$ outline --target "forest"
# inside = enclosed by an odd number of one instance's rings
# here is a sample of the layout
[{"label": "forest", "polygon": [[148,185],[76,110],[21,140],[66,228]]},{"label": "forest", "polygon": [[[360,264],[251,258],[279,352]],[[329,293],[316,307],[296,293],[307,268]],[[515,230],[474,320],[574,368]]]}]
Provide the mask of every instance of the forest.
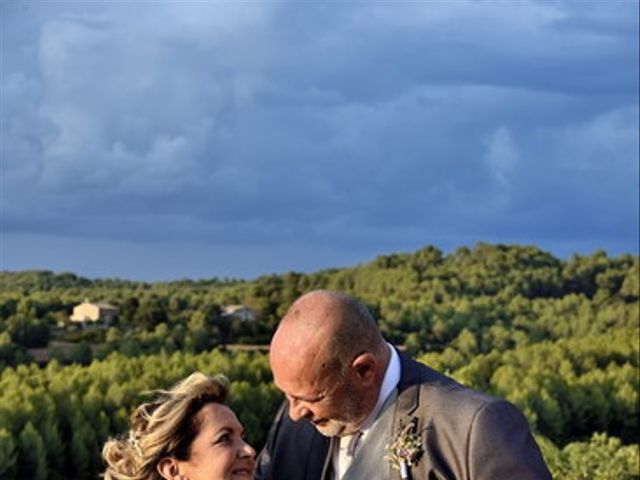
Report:
[{"label": "forest", "polygon": [[[561,259],[534,246],[478,243],[446,254],[431,245],[414,252],[379,256],[366,264],[307,273],[292,272],[246,280],[233,279],[183,280],[150,283],[113,279],[87,279],[68,272],[30,271],[0,273],[0,479],[96,479],[103,468],[99,453],[106,438],[125,433],[128,415],[153,389],[166,388],[195,370],[211,374],[224,373],[232,380],[231,404],[246,427],[248,440],[259,450],[281,397],[271,380],[266,351],[271,334],[291,303],[302,293],[319,288],[345,292],[359,298],[371,309],[386,339],[419,360],[476,389],[507,399],[523,409],[555,479],[575,480],[640,479],[639,391],[640,387],[640,269],[638,256],[627,254],[612,257],[603,251]],[[86,300],[117,306],[117,317],[107,325],[83,326],[69,320],[73,307]],[[228,305],[243,305],[258,313],[254,321],[226,315]]]}]

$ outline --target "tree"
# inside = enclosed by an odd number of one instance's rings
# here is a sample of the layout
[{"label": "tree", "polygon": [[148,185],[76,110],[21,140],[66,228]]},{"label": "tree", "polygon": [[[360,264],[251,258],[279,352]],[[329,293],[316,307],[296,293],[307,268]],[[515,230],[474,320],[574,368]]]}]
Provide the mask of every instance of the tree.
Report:
[{"label": "tree", "polygon": [[36,430],[31,422],[27,423],[19,435],[20,455],[21,462],[19,466],[20,474],[20,478],[38,480],[47,480],[47,466],[45,446],[41,436]]},{"label": "tree", "polygon": [[16,456],[16,445],[9,431],[3,428],[0,428],[0,478],[10,478],[15,474]]},{"label": "tree", "polygon": [[167,321],[167,316],[165,308],[161,299],[155,296],[144,299],[136,311],[134,318],[136,323],[142,326],[146,329],[151,329],[159,324]]},{"label": "tree", "polygon": [[88,365],[92,360],[92,353],[91,346],[87,342],[83,341],[76,344],[70,349],[68,357],[68,361],[71,363],[77,363],[83,365]]},{"label": "tree", "polygon": [[16,343],[28,348],[37,348],[46,346],[50,337],[50,328],[46,319],[36,319],[18,315],[13,317],[8,321],[12,339]]},{"label": "tree", "polygon": [[91,476],[91,470],[92,458],[95,446],[95,437],[91,426],[82,415],[79,408],[79,401],[71,417],[71,438],[69,456],[71,460],[73,470],[75,475],[74,478],[87,478]]}]

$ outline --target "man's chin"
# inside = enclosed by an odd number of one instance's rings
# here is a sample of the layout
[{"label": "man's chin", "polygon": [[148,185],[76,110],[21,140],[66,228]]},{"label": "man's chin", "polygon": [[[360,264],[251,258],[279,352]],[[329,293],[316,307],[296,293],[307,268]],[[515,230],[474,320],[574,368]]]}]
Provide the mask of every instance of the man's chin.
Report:
[{"label": "man's chin", "polygon": [[344,436],[349,435],[357,431],[357,427],[352,427],[348,424],[331,422],[330,420],[325,422],[312,422],[314,426],[318,431],[321,435],[328,437],[340,437]]},{"label": "man's chin", "polygon": [[346,426],[343,424],[339,424],[329,421],[321,421],[317,422],[312,422],[313,426],[317,429],[318,432],[324,436],[328,437],[332,437],[339,436],[343,435]]}]

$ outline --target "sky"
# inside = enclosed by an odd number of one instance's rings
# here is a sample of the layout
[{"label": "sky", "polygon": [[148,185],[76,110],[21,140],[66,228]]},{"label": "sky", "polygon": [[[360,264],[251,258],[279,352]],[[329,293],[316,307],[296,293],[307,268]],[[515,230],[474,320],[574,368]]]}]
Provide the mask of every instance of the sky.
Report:
[{"label": "sky", "polygon": [[446,253],[481,242],[534,245],[561,258],[602,249],[612,256],[639,251],[639,16],[637,0],[497,1],[481,0],[344,2],[84,1],[76,2],[1,0],[1,115],[0,266],[2,270],[45,269],[88,276],[148,280],[224,277],[251,278],[265,274],[351,266],[381,255],[434,245]]}]

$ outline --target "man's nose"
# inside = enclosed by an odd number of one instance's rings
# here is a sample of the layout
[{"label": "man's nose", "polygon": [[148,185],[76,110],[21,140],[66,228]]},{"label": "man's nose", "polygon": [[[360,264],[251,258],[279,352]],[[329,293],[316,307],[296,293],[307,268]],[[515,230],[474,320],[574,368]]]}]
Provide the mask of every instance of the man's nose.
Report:
[{"label": "man's nose", "polygon": [[297,421],[303,418],[308,418],[311,414],[309,409],[303,405],[303,403],[297,400],[291,399],[289,407],[289,414],[293,421]]}]

